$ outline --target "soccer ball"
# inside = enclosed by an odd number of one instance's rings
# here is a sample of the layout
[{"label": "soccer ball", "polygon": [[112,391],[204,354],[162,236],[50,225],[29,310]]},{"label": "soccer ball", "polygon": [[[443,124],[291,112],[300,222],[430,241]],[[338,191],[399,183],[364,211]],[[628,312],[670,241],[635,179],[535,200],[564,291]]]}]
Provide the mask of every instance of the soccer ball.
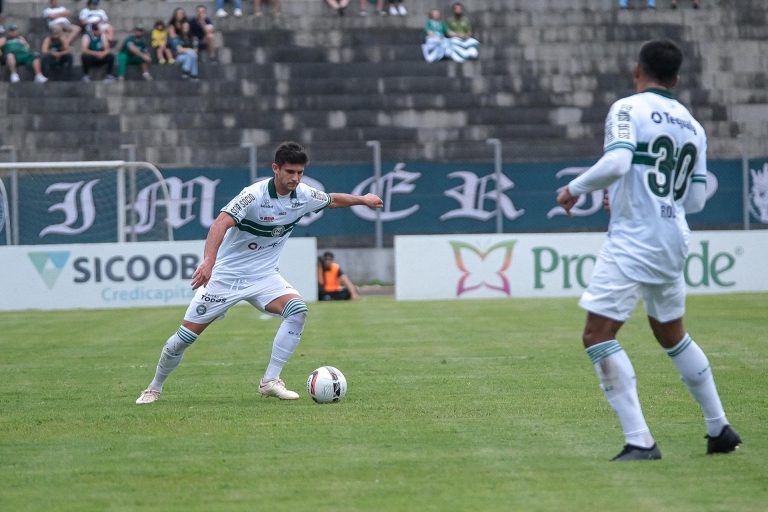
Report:
[{"label": "soccer ball", "polygon": [[332,403],[340,401],[345,396],[347,389],[347,381],[341,371],[334,367],[330,366],[323,366],[315,370],[308,376],[307,383],[307,391],[316,403]]}]

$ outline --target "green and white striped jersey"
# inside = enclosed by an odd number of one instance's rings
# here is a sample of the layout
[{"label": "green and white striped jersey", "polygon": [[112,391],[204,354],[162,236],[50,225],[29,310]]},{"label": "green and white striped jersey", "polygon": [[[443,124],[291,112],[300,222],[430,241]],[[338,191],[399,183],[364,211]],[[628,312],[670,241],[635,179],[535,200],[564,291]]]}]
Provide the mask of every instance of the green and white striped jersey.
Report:
[{"label": "green and white striped jersey", "polygon": [[296,225],[305,214],[322,210],[331,204],[330,195],[302,183],[288,196],[278,196],[273,179],[257,182],[245,188],[221,210],[231,216],[237,224],[227,232],[218,251],[211,280],[229,283],[251,284],[266,276],[279,273],[279,258],[285,243]]},{"label": "green and white striped jersey", "polygon": [[623,273],[639,282],[654,283],[666,282],[679,276],[683,269],[688,250],[690,230],[686,220],[683,202],[692,183],[705,184],[707,168],[706,160],[707,142],[704,130],[687,109],[667,90],[650,89],[619,100],[613,104],[606,119],[604,151],[608,152],[620,148],[630,149],[633,153],[631,169],[609,187],[611,211],[608,239],[605,247],[615,259]]}]

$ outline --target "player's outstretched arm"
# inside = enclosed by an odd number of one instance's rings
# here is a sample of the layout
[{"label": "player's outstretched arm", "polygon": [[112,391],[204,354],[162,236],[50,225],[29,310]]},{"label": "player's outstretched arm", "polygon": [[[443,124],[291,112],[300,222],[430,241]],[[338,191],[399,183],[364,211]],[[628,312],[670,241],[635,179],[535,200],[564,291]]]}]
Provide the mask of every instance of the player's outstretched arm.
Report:
[{"label": "player's outstretched arm", "polygon": [[196,289],[207,284],[210,279],[215,262],[218,250],[228,229],[235,225],[234,219],[227,213],[221,212],[209,230],[205,243],[203,260],[193,273],[191,287]]},{"label": "player's outstretched arm", "polygon": [[370,193],[363,196],[341,193],[330,193],[331,201],[329,208],[339,208],[360,205],[366,206],[373,209],[383,207],[383,201],[377,195]]}]

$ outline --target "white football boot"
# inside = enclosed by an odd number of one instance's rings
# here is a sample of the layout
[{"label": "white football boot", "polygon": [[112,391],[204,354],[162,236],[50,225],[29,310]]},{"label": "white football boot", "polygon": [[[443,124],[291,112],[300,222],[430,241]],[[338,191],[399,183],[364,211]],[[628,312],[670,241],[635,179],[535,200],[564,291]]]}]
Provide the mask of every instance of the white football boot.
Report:
[{"label": "white football boot", "polygon": [[158,400],[161,393],[160,391],[154,390],[149,388],[144,390],[141,394],[137,399],[135,403],[140,405],[145,404],[149,404],[154,402]]},{"label": "white football boot", "polygon": [[282,400],[294,400],[300,398],[299,394],[293,391],[286,389],[285,384],[280,378],[265,382],[262,380],[259,386],[259,393],[267,397],[276,397]]}]

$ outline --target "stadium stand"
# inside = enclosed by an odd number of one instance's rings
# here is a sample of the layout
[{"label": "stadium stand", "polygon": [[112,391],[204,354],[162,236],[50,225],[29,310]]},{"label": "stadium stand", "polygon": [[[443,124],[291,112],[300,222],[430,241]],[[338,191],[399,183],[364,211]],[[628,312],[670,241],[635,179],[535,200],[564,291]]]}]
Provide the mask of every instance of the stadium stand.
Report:
[{"label": "stadium stand", "polygon": [[[172,166],[242,166],[247,161],[242,142],[269,148],[288,137],[309,144],[314,162],[335,163],[370,161],[366,140],[381,140],[384,159],[487,161],[493,156],[485,140],[490,137],[503,140],[505,162],[595,158],[601,151],[604,114],[612,101],[632,90],[627,75],[640,42],[661,35],[680,41],[687,59],[679,95],[707,128],[712,158],[733,158],[739,155],[737,135],[744,133],[759,146],[753,151],[768,152],[768,58],[762,50],[768,39],[768,14],[762,0],[706,2],[697,11],[689,8],[621,11],[613,0],[476,0],[466,3],[482,49],[478,61],[425,63],[421,54],[424,20],[430,7],[438,6],[447,14],[450,0],[408,0],[409,16],[335,16],[321,1],[285,0],[280,17],[252,17],[250,2],[244,2],[245,17],[214,18],[221,50],[217,61],[201,60],[200,82],[183,82],[175,66],[152,66],[153,82],[143,83],[129,73],[129,83],[65,82],[8,84],[5,68],[0,83],[0,145],[14,145],[20,160],[85,160],[122,158],[120,144],[136,144],[138,159]],[[150,28],[156,19],[167,20],[174,7],[181,6],[191,15],[198,0],[115,0],[103,2],[121,42],[137,23]],[[41,15],[46,1],[5,0],[6,22],[17,22],[37,49],[47,30]],[[82,4],[65,2],[75,12]]]}]

